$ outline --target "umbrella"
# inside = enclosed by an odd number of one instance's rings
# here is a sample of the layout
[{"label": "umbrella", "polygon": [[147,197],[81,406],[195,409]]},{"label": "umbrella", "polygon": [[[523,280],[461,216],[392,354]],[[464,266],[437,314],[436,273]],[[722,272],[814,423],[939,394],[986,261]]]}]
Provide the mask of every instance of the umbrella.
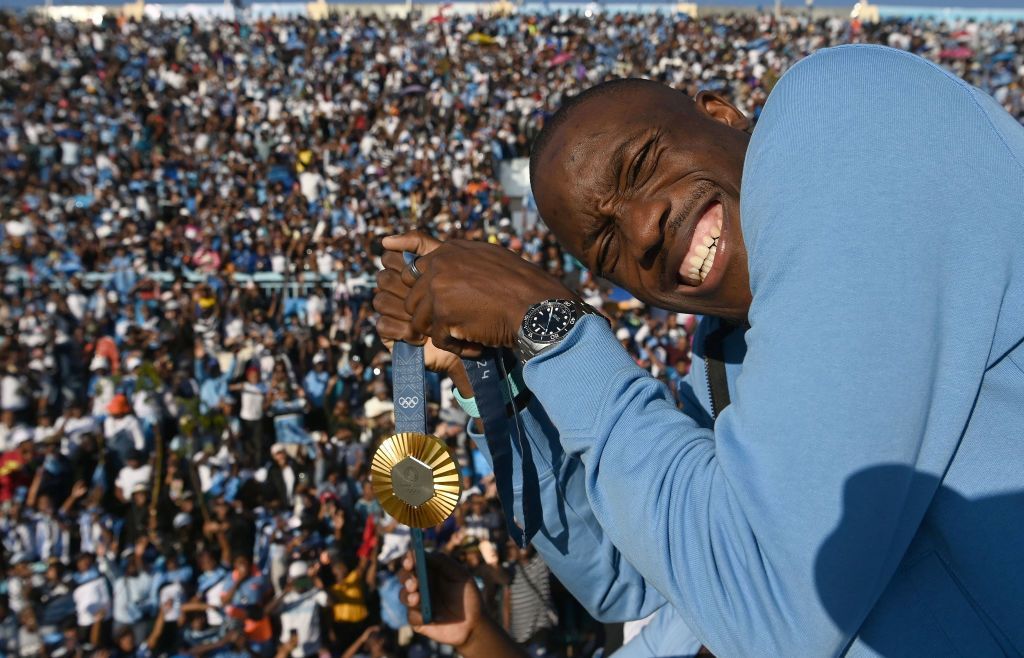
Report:
[{"label": "umbrella", "polygon": [[964,47],[957,47],[949,49],[942,50],[939,55],[941,59],[968,59],[972,57],[974,53],[970,48]]},{"label": "umbrella", "polygon": [[550,61],[550,66],[557,66],[562,64],[572,59],[574,54],[565,52],[555,55]]},{"label": "umbrella", "polygon": [[404,96],[416,94],[422,94],[426,92],[427,88],[422,85],[414,84],[404,87],[399,93],[400,96]]}]

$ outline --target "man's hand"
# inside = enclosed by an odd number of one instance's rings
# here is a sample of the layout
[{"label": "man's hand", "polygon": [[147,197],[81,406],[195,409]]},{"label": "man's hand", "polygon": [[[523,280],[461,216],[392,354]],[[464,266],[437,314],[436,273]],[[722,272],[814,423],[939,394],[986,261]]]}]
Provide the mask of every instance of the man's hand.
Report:
[{"label": "man's hand", "polygon": [[[438,348],[427,338],[414,332],[411,327],[411,317],[404,311],[405,301],[412,289],[402,282],[402,272],[406,266],[402,251],[387,251],[381,258],[385,268],[377,276],[378,288],[374,300],[374,307],[382,314],[377,326],[378,333],[386,348],[391,351],[396,340],[424,346],[425,367],[429,370],[440,373],[449,374],[460,365],[458,356]],[[441,246],[441,242],[424,234],[414,231],[397,237],[417,242],[413,252],[426,254]],[[392,238],[385,238],[385,243]]]},{"label": "man's hand", "polygon": [[[555,279],[509,250],[483,242],[456,240],[440,243],[417,232],[384,238],[384,246],[388,251],[382,259],[386,269],[378,275],[379,292],[374,300],[374,308],[382,315],[377,329],[382,335],[419,344],[429,337],[437,348],[468,357],[478,356],[482,346],[513,346],[523,317],[530,306],[545,299],[574,297],[573,293]],[[422,273],[417,279],[406,266],[400,252],[417,253],[416,267]]]}]

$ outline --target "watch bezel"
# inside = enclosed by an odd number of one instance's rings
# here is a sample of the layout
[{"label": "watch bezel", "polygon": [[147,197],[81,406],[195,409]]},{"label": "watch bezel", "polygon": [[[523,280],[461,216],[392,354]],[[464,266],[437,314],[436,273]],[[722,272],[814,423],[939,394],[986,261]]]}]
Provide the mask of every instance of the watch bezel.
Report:
[{"label": "watch bezel", "polygon": [[[531,342],[544,345],[555,343],[563,339],[574,326],[578,318],[570,300],[545,300],[534,305],[528,310],[523,319],[521,326],[522,335]],[[549,308],[556,308],[567,316],[567,323],[563,330],[548,333],[542,336],[530,330],[530,322],[539,312]]]}]

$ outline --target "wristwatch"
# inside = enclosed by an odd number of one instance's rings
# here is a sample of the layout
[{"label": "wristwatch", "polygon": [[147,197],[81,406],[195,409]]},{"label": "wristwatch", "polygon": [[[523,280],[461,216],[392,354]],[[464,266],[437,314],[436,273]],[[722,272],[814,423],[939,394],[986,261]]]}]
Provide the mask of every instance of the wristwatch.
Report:
[{"label": "wristwatch", "polygon": [[596,309],[589,305],[580,301],[571,299],[549,299],[533,305],[527,310],[517,335],[515,351],[517,357],[523,363],[557,345],[570,331],[581,317],[588,315],[599,315]]}]

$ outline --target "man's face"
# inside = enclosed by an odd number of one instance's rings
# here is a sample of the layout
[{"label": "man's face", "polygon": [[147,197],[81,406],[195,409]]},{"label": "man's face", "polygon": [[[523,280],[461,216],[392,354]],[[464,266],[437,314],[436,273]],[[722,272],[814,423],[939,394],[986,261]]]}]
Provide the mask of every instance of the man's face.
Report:
[{"label": "man's face", "polygon": [[748,139],[746,120],[738,110],[712,94],[700,94],[695,102],[677,91],[656,83],[637,83],[589,98],[570,110],[565,122],[556,128],[537,162],[533,189],[542,215],[562,244],[595,273],[622,286],[646,303],[670,310],[744,320],[750,301],[746,255],[739,224],[740,183]]}]

